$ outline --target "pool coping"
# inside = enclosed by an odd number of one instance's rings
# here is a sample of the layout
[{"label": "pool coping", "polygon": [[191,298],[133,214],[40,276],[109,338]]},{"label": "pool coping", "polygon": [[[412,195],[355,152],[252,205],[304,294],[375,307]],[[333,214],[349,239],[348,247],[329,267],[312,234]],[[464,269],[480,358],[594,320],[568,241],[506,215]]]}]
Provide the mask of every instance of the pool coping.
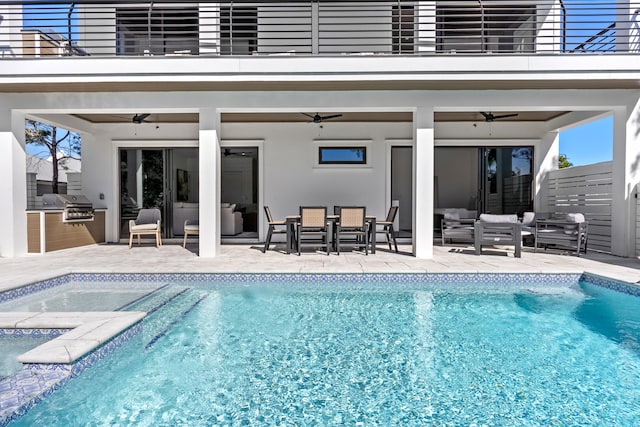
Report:
[{"label": "pool coping", "polygon": [[[0,331],[15,330],[72,329],[17,358],[26,365],[17,375],[0,380],[0,427],[21,417],[33,406],[85,369],[102,359],[142,330],[142,320],[146,316],[146,312],[0,312]],[[392,282],[400,285],[398,290],[426,281],[443,284],[489,282],[496,282],[504,286],[517,280],[524,280],[538,286],[561,283],[566,284],[577,283],[581,278],[602,287],[640,297],[640,285],[590,273],[577,273],[105,273],[69,273],[6,290],[0,293],[0,302],[74,281],[145,282],[180,281],[184,282],[231,281],[236,284],[253,284],[261,282],[292,284],[303,280],[318,284],[328,281],[361,285],[362,289],[375,288],[375,284],[387,285]]]},{"label": "pool coping", "polygon": [[19,356],[18,361],[25,364],[71,364],[83,356],[119,334],[141,320],[146,316],[145,312],[132,311],[128,312],[0,312],[0,329],[69,329],[71,330]]}]

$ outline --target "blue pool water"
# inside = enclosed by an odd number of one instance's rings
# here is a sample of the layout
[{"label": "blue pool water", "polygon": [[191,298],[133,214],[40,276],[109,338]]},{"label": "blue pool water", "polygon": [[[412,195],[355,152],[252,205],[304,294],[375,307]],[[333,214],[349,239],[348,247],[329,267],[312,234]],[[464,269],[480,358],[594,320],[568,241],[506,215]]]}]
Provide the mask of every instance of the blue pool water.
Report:
[{"label": "blue pool water", "polygon": [[361,425],[365,426],[482,425],[536,426],[559,425],[637,425],[640,415],[640,299],[583,283],[579,286],[539,290],[450,292],[445,289],[402,291],[378,288],[374,291],[326,289],[257,289],[249,287],[227,287],[216,290],[195,287],[183,295],[189,304],[174,301],[145,320],[143,333],[47,398],[12,425],[76,426],[81,425]]}]

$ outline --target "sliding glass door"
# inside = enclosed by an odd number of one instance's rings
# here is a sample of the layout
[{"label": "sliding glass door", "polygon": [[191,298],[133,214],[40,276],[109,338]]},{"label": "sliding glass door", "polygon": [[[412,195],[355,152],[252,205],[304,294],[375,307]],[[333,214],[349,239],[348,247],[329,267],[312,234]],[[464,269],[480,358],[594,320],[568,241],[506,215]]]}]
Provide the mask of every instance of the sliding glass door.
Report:
[{"label": "sliding glass door", "polygon": [[198,198],[199,194],[198,183],[198,148],[178,148],[174,149],[162,148],[122,148],[120,154],[120,237],[128,237],[128,220],[136,218],[139,210],[145,208],[156,208],[161,210],[163,237],[168,238],[182,235],[184,219],[198,219]]},{"label": "sliding glass door", "polygon": [[478,211],[478,213],[506,214],[519,213],[533,209],[533,147],[489,147],[435,147],[435,184],[434,209],[461,208]]},{"label": "sliding glass door", "polygon": [[482,147],[479,154],[480,166],[479,170],[481,174],[479,181],[481,186],[480,191],[480,209],[482,213],[503,214],[517,213],[521,214],[525,211],[531,211],[533,207],[532,187],[533,177],[533,147]]}]

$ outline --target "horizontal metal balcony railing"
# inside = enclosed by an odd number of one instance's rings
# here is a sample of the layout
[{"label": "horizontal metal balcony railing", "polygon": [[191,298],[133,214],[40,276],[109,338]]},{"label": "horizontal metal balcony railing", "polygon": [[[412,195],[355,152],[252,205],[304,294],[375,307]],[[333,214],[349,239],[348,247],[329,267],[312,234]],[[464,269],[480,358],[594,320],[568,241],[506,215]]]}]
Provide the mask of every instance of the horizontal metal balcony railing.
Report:
[{"label": "horizontal metal balcony railing", "polygon": [[541,54],[636,53],[640,51],[640,0],[627,2],[623,8],[617,0],[465,0],[411,1],[402,0],[344,1],[298,0],[283,2],[234,0],[189,2],[180,0],[147,2],[125,0],[112,3],[95,2],[36,1],[0,1],[0,58],[58,57],[177,56],[331,55]]}]

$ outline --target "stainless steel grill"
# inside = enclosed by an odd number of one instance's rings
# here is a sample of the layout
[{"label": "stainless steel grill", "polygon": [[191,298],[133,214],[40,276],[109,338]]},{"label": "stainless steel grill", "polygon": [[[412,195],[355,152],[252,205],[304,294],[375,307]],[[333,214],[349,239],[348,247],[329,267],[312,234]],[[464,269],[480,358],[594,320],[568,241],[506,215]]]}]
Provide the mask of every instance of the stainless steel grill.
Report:
[{"label": "stainless steel grill", "polygon": [[63,222],[69,222],[94,221],[94,210],[92,204],[86,196],[80,195],[56,194],[44,194],[42,198],[43,209],[63,209]]}]

